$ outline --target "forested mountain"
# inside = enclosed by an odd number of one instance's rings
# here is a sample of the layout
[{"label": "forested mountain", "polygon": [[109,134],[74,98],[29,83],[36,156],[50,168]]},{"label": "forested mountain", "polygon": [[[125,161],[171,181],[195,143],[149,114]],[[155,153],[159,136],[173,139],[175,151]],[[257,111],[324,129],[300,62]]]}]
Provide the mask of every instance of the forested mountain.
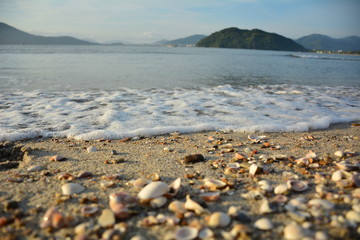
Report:
[{"label": "forested mountain", "polygon": [[352,36],[343,38],[338,38],[338,39],[330,37],[325,35],[317,34],[313,34],[311,35],[305,36],[296,40],[296,42],[300,44],[309,49],[316,50],[337,51],[341,50],[346,51],[360,51],[360,37],[356,36]]},{"label": "forested mountain", "polygon": [[306,49],[302,46],[290,39],[274,33],[269,33],[258,29],[248,30],[243,30],[233,27],[216,32],[205,38],[204,38],[197,43],[198,48],[199,47],[231,48],[251,49],[270,50],[293,51],[306,51]]},{"label": "forested mountain", "polygon": [[67,36],[55,37],[48,37],[33,35],[22,31],[8,25],[0,22],[0,45],[19,45],[23,44],[30,45],[94,45],[95,43],[77,39],[72,37]]}]

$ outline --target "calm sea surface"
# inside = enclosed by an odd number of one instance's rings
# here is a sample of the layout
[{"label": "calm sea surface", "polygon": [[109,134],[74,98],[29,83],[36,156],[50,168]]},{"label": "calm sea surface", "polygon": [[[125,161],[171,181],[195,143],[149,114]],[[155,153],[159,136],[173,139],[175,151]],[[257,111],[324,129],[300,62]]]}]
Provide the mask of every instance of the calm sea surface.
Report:
[{"label": "calm sea surface", "polygon": [[110,138],[119,138],[129,136],[144,136],[167,133],[173,131],[190,132],[208,130],[263,131],[306,131],[310,129],[325,128],[332,123],[360,120],[360,56],[354,56],[287,52],[230,49],[186,48],[172,48],[156,46],[0,46],[0,140],[15,140],[40,136],[49,137],[66,137],[83,139]]}]

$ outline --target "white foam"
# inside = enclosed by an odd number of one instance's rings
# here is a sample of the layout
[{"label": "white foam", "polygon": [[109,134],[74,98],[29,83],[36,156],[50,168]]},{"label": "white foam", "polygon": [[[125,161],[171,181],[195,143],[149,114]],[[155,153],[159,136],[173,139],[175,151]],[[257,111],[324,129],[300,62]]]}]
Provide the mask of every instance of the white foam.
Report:
[{"label": "white foam", "polygon": [[185,132],[197,132],[207,130],[230,130],[251,132],[264,131],[286,132],[325,128],[334,123],[360,120],[360,102],[359,89],[355,88],[335,87],[305,87],[281,85],[277,86],[248,87],[237,89],[227,85],[210,88],[165,90],[161,89],[138,90],[134,89],[123,89],[107,91],[61,92],[56,93],[35,91],[10,93],[0,93],[0,141],[10,140],[11,141],[39,137],[64,137],[80,139],[94,139],[105,138],[114,139],[126,137],[158,135],[176,131]]}]

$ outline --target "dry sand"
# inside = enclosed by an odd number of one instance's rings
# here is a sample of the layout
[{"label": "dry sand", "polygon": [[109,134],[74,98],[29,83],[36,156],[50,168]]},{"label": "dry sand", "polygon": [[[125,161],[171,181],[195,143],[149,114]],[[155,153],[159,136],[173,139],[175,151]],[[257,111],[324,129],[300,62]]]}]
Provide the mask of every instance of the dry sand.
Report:
[{"label": "dry sand", "polygon": [[[126,192],[134,196],[140,191],[131,184],[132,180],[139,178],[150,178],[157,173],[162,181],[169,184],[180,176],[182,185],[179,193],[174,197],[170,197],[164,206],[156,209],[144,204],[138,204],[134,207],[136,214],[125,220],[117,219],[115,226],[107,229],[114,229],[126,222],[126,230],[122,229],[121,237],[112,239],[130,239],[134,236],[141,236],[145,239],[174,239],[174,234],[179,227],[189,225],[199,229],[206,229],[209,214],[219,210],[226,213],[231,206],[237,207],[245,212],[250,221],[235,217],[227,227],[210,227],[215,237],[207,239],[284,239],[284,226],[295,220],[304,236],[310,239],[320,239],[323,234],[329,239],[354,239],[359,236],[359,189],[356,183],[345,187],[331,180],[331,175],[338,169],[335,163],[344,160],[354,168],[348,172],[358,178],[360,146],[359,142],[360,128],[356,123],[333,125],[328,129],[297,133],[263,133],[271,146],[278,146],[280,149],[263,148],[261,143],[256,144],[249,142],[247,133],[237,133],[207,132],[191,134],[175,134],[123,141],[118,140],[84,141],[69,139],[37,139],[13,143],[1,143],[0,148],[2,155],[0,166],[0,239],[46,239],[50,238],[67,239],[100,239],[106,228],[99,226],[98,221],[102,209],[109,208],[109,193]],[[228,187],[220,190],[221,195],[217,202],[206,202],[206,208],[211,213],[198,216],[190,211],[175,226],[159,220],[148,227],[141,223],[147,217],[161,213],[168,217],[174,217],[174,213],[168,210],[168,204],[175,199],[185,202],[185,197],[188,193],[195,201],[202,202],[198,195],[204,191],[209,191],[204,185],[204,178],[210,178],[227,181]],[[303,219],[292,216],[285,207],[287,203],[273,203],[269,214],[260,211],[264,198],[272,202],[276,194],[259,189],[259,180],[267,180],[272,188],[297,176],[308,183],[308,188],[302,192],[288,191],[288,201],[303,196],[305,209],[297,210],[307,214]],[[56,206],[66,223],[59,227],[40,228],[40,223],[46,211],[52,206]],[[62,195],[61,186],[68,182],[78,183],[86,188],[83,192],[69,196]],[[236,161],[240,167],[231,174],[224,174],[226,164],[232,164],[236,153],[240,153],[249,159]],[[256,229],[253,224],[263,216],[273,221],[273,229],[265,231]],[[329,210],[321,207],[310,207],[309,200],[320,198],[335,204]],[[181,160],[189,154],[201,154],[206,158],[203,162],[184,164]],[[98,205],[100,212],[92,216],[84,216],[79,209],[90,204]],[[93,222],[93,228],[82,235],[74,232],[75,226],[85,222]],[[304,165],[297,165],[296,159],[304,157],[311,149],[317,155]],[[251,176],[248,171],[252,160],[262,166],[263,171]],[[268,160],[258,160],[261,155],[273,156],[286,155],[286,159]],[[49,161],[50,157],[56,155],[66,157],[65,161]],[[351,152],[342,158],[333,155],[338,150]],[[78,174],[83,171],[90,172],[92,176],[84,178],[77,178]],[[259,192],[258,196],[246,198],[244,194],[255,191]],[[101,181],[113,182],[115,186],[101,187]],[[246,232],[234,234],[236,227],[247,230]],[[87,152],[89,145],[96,147],[97,152]],[[67,179],[60,180],[58,176],[68,172]],[[323,191],[316,192],[316,186],[323,186]],[[220,148],[221,144],[232,144],[227,148]],[[321,174],[322,178],[315,180],[315,173]],[[356,209],[353,215],[347,214],[352,208]],[[15,160],[17,153],[21,161]],[[213,142],[209,137],[217,138]]]}]

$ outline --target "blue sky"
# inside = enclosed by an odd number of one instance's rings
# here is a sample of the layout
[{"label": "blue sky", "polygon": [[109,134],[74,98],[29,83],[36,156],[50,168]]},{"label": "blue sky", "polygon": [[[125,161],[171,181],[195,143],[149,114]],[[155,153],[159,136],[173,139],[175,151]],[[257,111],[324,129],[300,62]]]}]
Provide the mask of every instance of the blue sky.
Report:
[{"label": "blue sky", "polygon": [[237,27],[243,29],[250,29],[257,28],[265,31],[277,33],[293,39],[314,33],[319,33],[338,38],[353,35],[360,35],[360,0],[0,0],[0,21],[30,33],[50,36],[69,35],[85,39],[92,39],[100,42],[116,40],[138,43],[148,43],[163,39],[171,40],[195,34],[203,34],[207,35],[228,27]]}]

